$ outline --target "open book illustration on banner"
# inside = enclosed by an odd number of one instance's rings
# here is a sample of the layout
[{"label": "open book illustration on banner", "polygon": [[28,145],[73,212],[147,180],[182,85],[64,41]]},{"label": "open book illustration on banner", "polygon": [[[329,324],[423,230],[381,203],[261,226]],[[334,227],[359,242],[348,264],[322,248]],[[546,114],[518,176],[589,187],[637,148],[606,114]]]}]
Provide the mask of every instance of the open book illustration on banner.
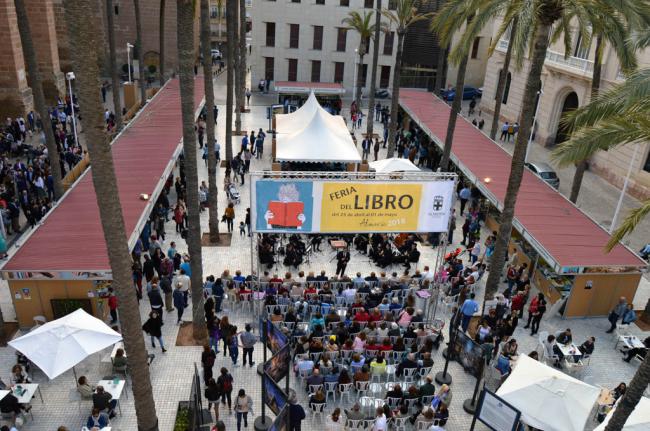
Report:
[{"label": "open book illustration on banner", "polygon": [[269,201],[264,218],[267,224],[267,229],[279,228],[290,228],[301,229],[306,219],[304,212],[305,205],[300,199],[300,194],[295,184],[284,184],[279,187],[277,200],[273,200]]}]

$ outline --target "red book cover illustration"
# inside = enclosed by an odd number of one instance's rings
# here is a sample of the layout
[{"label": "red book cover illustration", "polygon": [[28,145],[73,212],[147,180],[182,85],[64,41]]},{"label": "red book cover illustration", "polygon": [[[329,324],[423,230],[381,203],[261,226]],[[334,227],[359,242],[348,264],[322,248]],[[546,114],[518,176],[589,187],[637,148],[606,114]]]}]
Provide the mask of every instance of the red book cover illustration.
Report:
[{"label": "red book cover illustration", "polygon": [[302,222],[297,217],[304,212],[304,202],[292,202],[270,201],[268,205],[268,211],[273,212],[273,218],[269,220],[269,224],[275,226],[297,228],[302,226]]}]

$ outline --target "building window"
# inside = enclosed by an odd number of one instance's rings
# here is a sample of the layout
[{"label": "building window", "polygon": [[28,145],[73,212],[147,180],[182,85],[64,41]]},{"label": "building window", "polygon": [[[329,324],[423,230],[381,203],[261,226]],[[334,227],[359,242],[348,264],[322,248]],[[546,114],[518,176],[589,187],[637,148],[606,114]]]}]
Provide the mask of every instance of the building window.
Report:
[{"label": "building window", "polygon": [[336,51],[343,52],[346,50],[346,44],[347,30],[344,28],[338,28],[337,31],[337,40]]},{"label": "building window", "polygon": [[334,81],[335,83],[339,83],[343,82],[344,78],[344,63],[342,62],[335,62]]},{"label": "building window", "polygon": [[315,0],[315,4],[320,5],[325,5],[325,0]]},{"label": "building window", "polygon": [[590,47],[590,43],[585,43],[585,41],[582,37],[582,33],[578,33],[576,40],[574,49],[573,56],[582,59],[588,59],[589,55]]},{"label": "building window", "polygon": [[323,36],[323,26],[313,26],[313,49],[316,50],[322,50]]},{"label": "building window", "polygon": [[374,6],[374,1],[372,0],[364,0],[364,8],[367,8],[372,9]]},{"label": "building window", "polygon": [[264,75],[265,79],[270,80],[274,80],[274,57],[264,57],[265,63],[265,71]]},{"label": "building window", "polygon": [[379,87],[382,88],[387,88],[389,87],[390,77],[390,71],[391,67],[389,66],[381,66]]},{"label": "building window", "polygon": [[362,88],[366,86],[367,82],[368,66],[368,64],[363,64],[361,68],[360,76],[361,86]]},{"label": "building window", "polygon": [[349,0],[340,0],[340,6],[345,7],[349,7]]},{"label": "building window", "polygon": [[288,74],[287,79],[288,81],[293,82],[297,81],[298,61],[297,59],[288,59]]},{"label": "building window", "polygon": [[507,104],[508,99],[512,76],[510,72],[509,71],[506,77],[505,86],[503,95],[502,104]]},{"label": "building window", "polygon": [[269,47],[274,47],[275,45],[275,23],[270,22],[266,22],[266,46]]},{"label": "building window", "polygon": [[289,48],[299,48],[299,28],[300,28],[299,24],[289,24],[290,28],[289,44]]},{"label": "building window", "polygon": [[471,54],[471,58],[473,59],[477,59],[478,57],[478,52],[480,44],[480,37],[476,37],[473,42],[473,44]]},{"label": "building window", "polygon": [[388,3],[388,9],[391,10],[396,10],[397,0],[389,0]]},{"label": "building window", "polygon": [[210,9],[210,17],[211,19],[215,19],[219,17],[219,10],[218,6],[211,6]]},{"label": "building window", "polygon": [[319,60],[314,60],[310,63],[312,63],[311,74],[311,82],[320,82],[321,68],[321,61]]},{"label": "building window", "polygon": [[392,55],[394,40],[395,32],[388,32],[390,33],[385,33],[384,38],[384,49],[383,54],[391,56]]}]

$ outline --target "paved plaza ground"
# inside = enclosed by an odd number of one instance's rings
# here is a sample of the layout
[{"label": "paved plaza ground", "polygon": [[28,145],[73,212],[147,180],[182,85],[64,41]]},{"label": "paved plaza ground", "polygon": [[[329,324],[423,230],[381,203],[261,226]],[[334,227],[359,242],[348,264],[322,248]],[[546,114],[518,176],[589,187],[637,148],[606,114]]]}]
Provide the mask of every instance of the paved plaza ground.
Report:
[{"label": "paved plaza ground", "polygon": [[[179,327],[175,323],[175,315],[164,314],[163,336],[168,352],[162,355],[159,347],[153,350],[147,340],[148,350],[156,355],[151,367],[151,376],[161,430],[172,430],[178,402],[189,399],[190,386],[195,362],[200,367],[201,347],[178,347],[175,343]],[[609,323],[603,318],[564,320],[549,312],[542,322],[540,331],[552,332],[571,327],[575,341],[579,344],[592,335],[596,337],[596,348],[589,364],[579,378],[591,384],[612,388],[622,381],[627,383],[634,374],[639,362],[624,363],[621,353],[614,349],[615,338],[605,332]],[[90,410],[90,402],[78,402],[72,370],[50,381],[42,373],[33,376],[40,385],[45,403],[37,397],[33,403],[33,420],[29,419],[20,430],[54,431],[60,425],[66,425],[72,430],[80,429]],[[225,269],[241,269],[245,276],[251,272],[250,239],[234,231],[231,247],[204,247],[203,252],[203,274],[218,276]],[[452,388],[453,396],[447,430],[466,430],[470,429],[471,417],[462,410],[462,401],[471,397],[476,378],[464,372],[459,364],[452,362],[448,368],[453,378]],[[254,401],[254,417],[261,413],[261,384],[255,368],[232,368],[230,359],[218,354],[215,370],[225,365],[234,376],[234,391],[244,388]],[[92,384],[112,373],[110,363],[100,361],[111,351],[107,350],[86,359],[76,367],[76,375],[86,375]],[[113,431],[133,431],[137,429],[132,393],[129,388],[120,400],[122,414],[112,420]],[[254,95],[250,113],[242,116],[244,130],[268,128],[265,112],[268,96]],[[327,271],[328,275],[334,274],[336,263],[329,245],[324,245],[321,253],[314,254],[309,265],[303,264],[301,270]],[[526,354],[537,347],[537,338],[530,336],[521,323],[514,334],[519,344],[520,353]],[[365,276],[372,270],[381,271],[362,256],[353,252],[347,273],[362,272]],[[0,377],[6,380],[16,359],[12,348],[0,348]],[[246,322],[255,322],[256,317],[246,311],[228,309],[224,312],[241,330]],[[243,220],[250,197],[248,179],[246,185],[240,188],[242,201],[236,208],[235,227]],[[270,137],[265,144],[265,154],[262,160],[252,159],[251,171],[270,169]],[[419,268],[427,265],[433,266],[437,251],[429,246],[422,246]],[[163,246],[165,251],[171,240],[176,241],[180,252],[186,251],[185,241],[174,233],[174,225],[171,221],[167,228],[168,236]],[[313,419],[308,415],[302,429],[307,431],[324,429],[320,419]],[[221,76],[217,88],[217,102],[220,106],[220,120],[225,117],[224,96]],[[235,416],[221,408],[221,417],[229,431],[236,429]],[[226,207],[226,197],[222,191],[223,170],[218,171],[220,213]],[[7,286],[0,289],[0,302],[4,303],[3,312],[10,313]],[[440,351],[434,351],[434,374],[443,369],[444,361]],[[305,390],[297,387],[293,376],[291,386],[298,392],[300,401],[307,411]],[[207,180],[207,170],[199,154],[199,180]],[[139,304],[143,322],[150,309],[147,299]],[[329,415],[336,406],[349,407],[349,403],[330,402],[325,407]],[[258,342],[253,356],[257,363],[262,363],[262,347]],[[220,122],[217,131],[217,137],[223,148],[224,130]],[[207,231],[208,215],[205,210],[201,215],[202,230]],[[454,235],[456,247],[461,238],[460,229],[462,223],[458,223],[458,232]],[[233,137],[233,147],[236,151],[240,145],[240,137]],[[442,307],[437,309],[437,317],[447,318]],[[633,332],[641,338],[648,336],[635,327]],[[287,269],[280,265],[276,270],[282,275]],[[248,429],[252,430],[253,417],[249,419]],[[397,265],[389,270],[401,271],[402,267]],[[189,320],[192,314],[187,310],[184,317]],[[586,429],[591,430],[596,424],[590,422]],[[482,285],[476,297],[483,297]],[[225,223],[220,223],[220,229],[225,230]],[[488,429],[479,424],[477,430]],[[386,157],[383,148],[379,157]],[[173,195],[170,199],[173,205],[176,199]]]}]

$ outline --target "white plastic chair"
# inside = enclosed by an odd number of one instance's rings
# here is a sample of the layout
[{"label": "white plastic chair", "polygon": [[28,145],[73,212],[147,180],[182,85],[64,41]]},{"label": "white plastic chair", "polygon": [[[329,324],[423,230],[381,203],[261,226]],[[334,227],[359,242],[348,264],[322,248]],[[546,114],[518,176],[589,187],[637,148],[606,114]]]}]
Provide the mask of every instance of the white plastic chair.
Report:
[{"label": "white plastic chair", "polygon": [[[347,383],[345,384],[340,384],[339,387],[340,396],[340,400],[342,403],[344,395],[346,398],[348,403],[352,402],[350,401],[350,395],[352,391],[353,383]],[[359,383],[363,383],[361,382],[356,382]],[[364,382],[367,383],[369,382]]]},{"label": "white plastic chair", "polygon": [[309,404],[312,418],[313,420],[317,414],[318,415],[322,421],[324,413],[325,403],[319,403],[317,404],[311,403]]},{"label": "white plastic chair", "polygon": [[328,397],[331,393],[333,397],[333,401],[336,402],[336,389],[337,391],[338,382],[324,382],[324,386],[326,398],[326,402],[328,399]]}]

